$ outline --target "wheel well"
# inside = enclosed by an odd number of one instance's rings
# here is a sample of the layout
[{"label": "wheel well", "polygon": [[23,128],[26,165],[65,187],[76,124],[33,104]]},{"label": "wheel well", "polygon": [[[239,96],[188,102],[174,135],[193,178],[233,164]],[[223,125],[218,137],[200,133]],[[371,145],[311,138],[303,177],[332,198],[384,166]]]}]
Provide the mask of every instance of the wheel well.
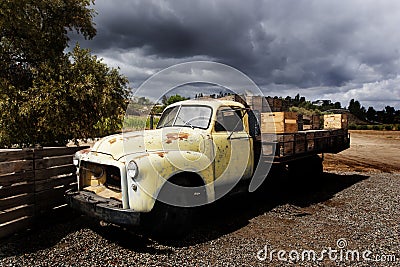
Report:
[{"label": "wheel well", "polygon": [[182,172],[175,175],[168,179],[168,181],[174,184],[189,187],[193,187],[204,186],[205,184],[201,176],[196,173],[192,172]]}]

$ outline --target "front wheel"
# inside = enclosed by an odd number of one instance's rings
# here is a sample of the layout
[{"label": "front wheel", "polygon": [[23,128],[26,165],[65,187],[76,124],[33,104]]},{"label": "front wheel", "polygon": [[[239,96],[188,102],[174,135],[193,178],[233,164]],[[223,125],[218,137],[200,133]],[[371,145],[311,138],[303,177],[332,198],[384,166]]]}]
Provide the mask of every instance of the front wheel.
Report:
[{"label": "front wheel", "polygon": [[152,236],[160,238],[178,239],[186,235],[192,222],[192,217],[193,213],[191,208],[183,207],[179,207],[168,204],[158,201],[157,200],[153,209],[150,213],[144,214],[142,223],[143,222],[146,232]]},{"label": "front wheel", "polygon": [[[146,231],[151,235],[156,237],[174,239],[178,239],[186,235],[189,231],[192,225],[193,209],[192,204],[201,202],[205,196],[205,190],[203,193],[203,189],[196,189],[195,184],[192,184],[188,178],[183,176],[172,180],[171,183],[166,183],[161,190],[159,194],[159,199],[166,199],[170,201],[170,203],[165,203],[159,200],[156,200],[153,210],[147,214],[143,214],[142,219],[143,217],[142,223]],[[181,187],[174,187],[178,185]]]}]

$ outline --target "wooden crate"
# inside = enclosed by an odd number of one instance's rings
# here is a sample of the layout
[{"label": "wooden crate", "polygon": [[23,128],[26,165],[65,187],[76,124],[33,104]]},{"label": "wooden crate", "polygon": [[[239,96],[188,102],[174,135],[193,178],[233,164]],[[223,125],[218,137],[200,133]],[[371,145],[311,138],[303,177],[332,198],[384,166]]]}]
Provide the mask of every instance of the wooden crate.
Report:
[{"label": "wooden crate", "polygon": [[[320,129],[320,117],[319,115],[315,115],[309,116],[304,115],[303,118],[303,125],[302,130],[316,130]],[[299,119],[298,124],[300,121]],[[300,131],[300,126],[299,129]]]},{"label": "wooden crate", "polygon": [[312,115],[311,120],[311,128],[315,130],[321,129],[320,128],[320,116],[318,115]]},{"label": "wooden crate", "polygon": [[315,133],[310,131],[306,133],[307,147],[307,151],[311,151],[314,150],[315,140],[314,142]]},{"label": "wooden crate", "polygon": [[331,135],[329,130],[315,130],[314,132],[315,136],[314,139],[315,144],[314,145],[316,150],[320,150],[324,149],[330,145],[331,138],[330,135]]},{"label": "wooden crate", "polygon": [[274,98],[273,101],[273,107],[274,107],[281,110],[282,109],[283,101],[283,100],[278,98]]},{"label": "wooden crate", "polygon": [[295,142],[295,138],[294,134],[281,134],[277,135],[277,140],[279,141],[280,145],[279,155],[282,156],[284,156],[293,155],[295,151],[294,152]]},{"label": "wooden crate", "polygon": [[324,129],[347,129],[348,125],[347,114],[330,114],[328,115],[324,115]]},{"label": "wooden crate", "polygon": [[306,135],[303,131],[302,133],[295,133],[294,136],[294,141],[295,139],[294,146],[294,152],[297,154],[306,152],[307,145],[306,142]]},{"label": "wooden crate", "polygon": [[244,96],[239,95],[235,94],[233,95],[229,95],[218,98],[218,100],[226,100],[238,102],[244,105],[245,106],[247,106],[246,100],[245,100]]},{"label": "wooden crate", "polygon": [[[266,155],[271,155],[274,150],[272,149],[275,148],[275,155],[283,156],[292,155],[294,152],[294,144],[295,138],[294,134],[277,134],[279,135],[271,134],[262,134],[263,150],[263,154]],[[274,146],[279,143],[279,146]]]},{"label": "wooden crate", "polygon": [[298,131],[303,131],[304,123],[303,118],[303,114],[298,114],[297,117]]},{"label": "wooden crate", "polygon": [[266,96],[266,100],[271,110],[272,112],[273,110],[272,109],[274,105],[274,98],[268,96],[267,98]]},{"label": "wooden crate", "polygon": [[262,112],[268,112],[268,109],[267,102],[264,96],[246,96],[246,98],[245,99],[248,105],[252,110]]},{"label": "wooden crate", "polygon": [[279,98],[273,98],[269,96],[265,98],[267,103],[268,103],[270,110],[265,110],[262,112],[269,112],[267,111],[278,112],[282,112],[287,111],[289,110],[289,106],[287,101],[285,99]]},{"label": "wooden crate", "polygon": [[298,131],[297,116],[297,112],[270,112],[266,113],[261,113],[261,121],[260,123],[261,133],[278,133],[276,134],[285,133],[294,133]]},{"label": "wooden crate", "polygon": [[334,147],[338,147],[344,145],[346,142],[347,144],[347,130],[343,129],[332,129],[334,130],[330,130],[331,138],[331,146]]}]

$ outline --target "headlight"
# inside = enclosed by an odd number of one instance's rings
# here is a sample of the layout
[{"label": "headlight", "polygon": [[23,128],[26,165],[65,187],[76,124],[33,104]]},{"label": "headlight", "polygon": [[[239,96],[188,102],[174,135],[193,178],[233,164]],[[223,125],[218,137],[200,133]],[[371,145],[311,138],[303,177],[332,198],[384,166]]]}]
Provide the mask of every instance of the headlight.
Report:
[{"label": "headlight", "polygon": [[133,179],[137,177],[138,173],[139,172],[138,167],[135,161],[131,160],[133,161],[130,161],[127,165],[127,172],[128,176],[132,178]]}]

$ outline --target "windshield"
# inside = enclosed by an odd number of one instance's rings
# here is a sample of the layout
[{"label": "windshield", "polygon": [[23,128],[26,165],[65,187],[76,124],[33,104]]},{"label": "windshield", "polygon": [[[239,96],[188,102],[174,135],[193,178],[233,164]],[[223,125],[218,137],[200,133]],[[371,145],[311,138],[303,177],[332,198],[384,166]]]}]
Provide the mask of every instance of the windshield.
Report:
[{"label": "windshield", "polygon": [[175,106],[165,110],[162,115],[156,128],[160,128],[174,126],[179,126],[196,128],[207,129],[211,118],[212,111],[211,107],[205,106]]}]

